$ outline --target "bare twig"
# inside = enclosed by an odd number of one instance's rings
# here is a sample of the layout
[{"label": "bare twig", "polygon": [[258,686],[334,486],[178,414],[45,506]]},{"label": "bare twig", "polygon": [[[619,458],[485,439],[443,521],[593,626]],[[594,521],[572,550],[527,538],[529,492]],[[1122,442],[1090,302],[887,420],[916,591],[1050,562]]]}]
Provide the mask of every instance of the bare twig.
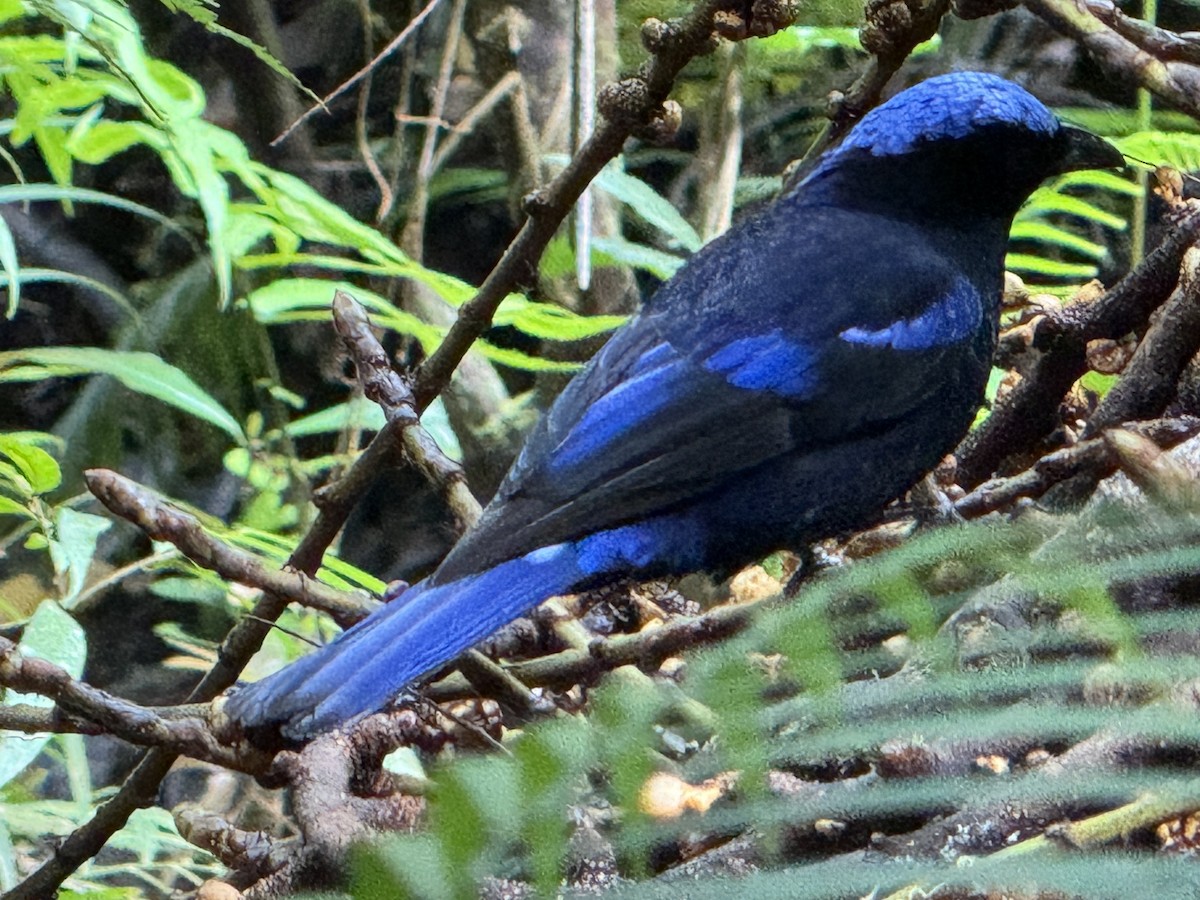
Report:
[{"label": "bare twig", "polygon": [[184,807],[173,815],[177,829],[184,839],[212,854],[226,866],[236,872],[242,881],[258,881],[281,869],[295,857],[299,838],[277,838],[263,831],[248,832],[237,828],[231,823],[219,816]]},{"label": "bare twig", "polygon": [[[725,639],[748,625],[758,610],[776,598],[772,597],[750,602],[723,605],[699,616],[678,618],[658,627],[645,629],[636,633],[597,638],[585,646],[577,646],[551,655],[507,665],[503,669],[521,685],[563,688],[582,683],[592,683],[603,674],[625,665],[635,665],[645,669],[654,668],[667,658],[686,649]],[[461,679],[452,677],[423,688],[422,695],[436,701],[460,698],[470,693],[470,685]]]},{"label": "bare twig", "polygon": [[1085,434],[1091,436],[1122,422],[1161,414],[1174,396],[1177,382],[1184,369],[1200,348],[1200,279],[1198,251],[1193,248],[1185,254],[1179,287],[1157,313],[1152,324],[1117,382],[1105,396],[1088,421]]},{"label": "bare twig", "polygon": [[[435,154],[440,128],[431,121],[426,127],[413,183],[401,245],[407,253],[418,259],[423,257],[424,233],[428,207],[430,181],[437,170]],[[465,0],[455,0],[450,15],[450,21],[443,40],[443,50],[437,79],[432,89],[430,115],[434,121],[440,120],[443,115],[453,73],[455,60],[462,32],[462,25],[465,12]]]},{"label": "bare twig", "polygon": [[0,731],[7,730],[27,734],[70,734],[74,733],[90,735],[103,734],[104,730],[92,723],[67,715],[59,708],[34,706],[30,704],[18,703],[0,706]]},{"label": "bare twig", "polygon": [[1200,66],[1200,37],[1195,32],[1179,34],[1159,27],[1153,24],[1127,15],[1109,0],[1085,0],[1084,5],[1088,12],[1126,39],[1162,60],[1176,60]]},{"label": "bare twig", "polygon": [[420,743],[423,725],[412,710],[404,710],[367,717],[348,734],[337,731],[318,737],[298,753],[281,753],[276,761],[277,773],[294,787],[294,810],[304,841],[292,847],[291,859],[277,860],[271,883],[277,888],[298,887],[296,879],[316,868],[327,880],[345,864],[345,848],[372,830],[397,830],[413,827],[425,804],[421,798],[388,792],[375,796],[363,796],[366,787],[376,784],[380,775],[379,764],[386,753],[400,745]]},{"label": "bare twig", "polygon": [[435,9],[440,0],[431,0],[428,4],[419,12],[391,42],[367,64],[323,99],[319,105],[311,107],[290,125],[279,135],[271,141],[271,146],[276,146],[287,138],[305,121],[318,110],[327,109],[329,104],[367,76],[406,41]]},{"label": "bare twig", "polygon": [[402,428],[399,436],[405,458],[440,490],[447,505],[454,516],[460,532],[474,524],[480,513],[480,507],[467,486],[461,467],[444,455],[431,435],[421,426],[409,385],[391,367],[386,353],[372,332],[365,310],[353,297],[342,291],[337,291],[333,300],[334,325],[355,360],[358,376],[366,397],[381,406],[388,421]]},{"label": "bare twig", "polygon": [[217,573],[227,580],[251,586],[309,607],[329,613],[342,622],[354,622],[378,607],[378,603],[365,594],[354,595],[332,588],[301,573],[268,567],[256,556],[234,548],[215,537],[192,515],[174,506],[150,490],[110,470],[92,469],[84,473],[89,489],[113,513],[133,523],[154,539],[171,543],[190,560]]},{"label": "bare twig", "polygon": [[[389,180],[383,172],[371,149],[367,129],[367,120],[372,81],[369,73],[364,79],[358,95],[355,122],[355,138],[359,153],[369,174],[375,182],[380,192],[380,202],[377,208],[376,222],[381,222],[395,200]],[[372,36],[370,0],[359,0],[359,9],[363,23],[364,45],[364,55],[370,60],[372,49]]]},{"label": "bare twig", "polygon": [[447,161],[459,147],[467,135],[471,134],[481,121],[489,115],[497,106],[520,88],[521,82],[521,74],[514,71],[505,74],[470,108],[460,121],[442,140],[438,145],[429,164],[429,173],[435,173],[441,170]]},{"label": "bare twig", "polygon": [[[0,637],[0,685],[22,693],[36,694],[51,699],[66,713],[96,724],[106,732],[136,745],[164,747],[238,771],[263,772],[271,758],[249,749],[244,753],[237,753],[218,743],[205,722],[197,719],[165,719],[149,709],[112,696],[72,677],[64,669],[44,659],[23,655],[14,643]],[[77,727],[62,730],[78,731]]]}]

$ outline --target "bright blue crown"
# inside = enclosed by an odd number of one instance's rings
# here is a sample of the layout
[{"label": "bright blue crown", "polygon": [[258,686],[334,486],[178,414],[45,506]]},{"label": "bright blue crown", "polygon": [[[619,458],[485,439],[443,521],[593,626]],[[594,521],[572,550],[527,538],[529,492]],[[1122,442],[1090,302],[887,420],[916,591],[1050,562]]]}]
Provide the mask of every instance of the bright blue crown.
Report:
[{"label": "bright blue crown", "polygon": [[842,144],[827,156],[826,161],[831,161],[853,149],[866,150],[877,157],[903,154],[926,140],[961,138],[986,127],[1009,125],[1052,136],[1060,127],[1059,121],[1039,100],[1018,85],[994,75],[975,72],[961,72],[934,77],[904,91],[868,113],[850,132]]}]

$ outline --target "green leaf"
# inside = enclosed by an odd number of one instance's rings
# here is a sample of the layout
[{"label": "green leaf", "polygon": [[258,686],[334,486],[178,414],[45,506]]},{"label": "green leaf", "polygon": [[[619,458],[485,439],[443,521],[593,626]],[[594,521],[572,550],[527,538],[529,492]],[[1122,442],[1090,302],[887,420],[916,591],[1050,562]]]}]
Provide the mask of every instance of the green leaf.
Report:
[{"label": "green leaf", "polygon": [[1081,199],[1047,188],[1041,188],[1033,194],[1022,211],[1022,215],[1040,215],[1051,212],[1061,213],[1081,218],[1115,230],[1123,230],[1126,226],[1126,220]]},{"label": "green leaf", "polygon": [[15,317],[19,306],[21,285],[20,271],[15,243],[10,229],[4,219],[0,217],[0,266],[7,278],[8,298],[6,317],[10,320]]},{"label": "green leaf", "polygon": [[[624,266],[645,271],[662,280],[667,280],[683,265],[684,259],[650,246],[633,242],[619,236],[597,237],[592,238],[592,268]],[[571,276],[575,271],[575,251],[565,235],[559,235],[553,239],[542,256],[539,266],[542,276],[549,279]]]},{"label": "green leaf", "polygon": [[226,592],[219,582],[215,583],[204,577],[182,576],[160,577],[150,585],[150,591],[156,596],[177,602],[205,604],[218,609],[225,603]]},{"label": "green leaf", "polygon": [[0,0],[0,23],[6,22],[12,19],[22,17],[27,14],[27,10],[24,4],[19,0]]},{"label": "green leaf", "polygon": [[12,184],[0,186],[0,203],[21,203],[45,201],[89,202],[132,213],[148,218],[191,240],[185,229],[171,218],[143,205],[111,194],[79,187],[47,184]]},{"label": "green leaf", "polygon": [[101,120],[85,127],[73,129],[67,143],[67,149],[78,161],[91,165],[99,165],[119,153],[139,144],[146,143],[160,151],[166,144],[162,133],[141,122],[119,122]]},{"label": "green leaf", "polygon": [[742,176],[737,179],[735,187],[735,209],[750,203],[764,202],[772,199],[780,193],[781,185],[781,179],[777,176]]},{"label": "green leaf", "polygon": [[[205,528],[217,536],[239,548],[262,554],[268,558],[282,563],[295,549],[297,539],[246,527],[224,528],[218,524],[205,521]],[[317,573],[318,578],[334,587],[344,590],[360,588],[377,595],[382,594],[386,588],[386,584],[378,578],[327,552]]]},{"label": "green leaf", "polygon": [[427,352],[431,352],[442,339],[443,330],[424,322],[410,313],[398,309],[383,296],[347,283],[305,278],[282,278],[252,292],[241,301],[248,305],[257,320],[264,324],[279,324],[302,321],[330,321],[332,314],[332,300],[335,290],[341,289],[349,293],[367,309],[375,325],[415,337]]},{"label": "green leaf", "polygon": [[0,494],[0,515],[19,515],[30,518],[34,518],[33,514],[27,507],[8,497]]},{"label": "green leaf", "polygon": [[1071,232],[1048,223],[1030,218],[1015,222],[1010,233],[1010,238],[1016,240],[1026,240],[1065,248],[1079,253],[1092,259],[1101,260],[1107,256],[1107,248],[1103,245],[1090,241]]},{"label": "green leaf", "polygon": [[49,347],[13,351],[0,353],[0,381],[35,381],[58,376],[73,376],[99,374],[110,375],[135,392],[152,397],[218,427],[239,443],[245,443],[246,437],[240,425],[219,403],[180,370],[150,353],[134,351],[120,351],[86,347]]},{"label": "green leaf", "polygon": [[251,51],[258,59],[275,73],[291,83],[305,93],[313,103],[319,105],[323,102],[321,98],[299,80],[286,65],[278,60],[262,46],[244,35],[225,27],[216,21],[215,14],[197,3],[177,3],[176,6],[199,22],[209,31],[227,39]]},{"label": "green leaf", "polygon": [[28,487],[29,495],[39,495],[55,490],[61,483],[61,471],[58,464],[50,454],[33,444],[10,435],[0,435],[0,454],[8,458],[17,469]]},{"label": "green leaf", "polygon": [[[23,655],[45,659],[63,668],[75,679],[81,676],[86,658],[86,640],[82,628],[53,601],[42,601],[26,625],[19,648]],[[38,756],[52,735],[32,736],[0,730],[0,787],[18,774]],[[40,708],[51,708],[54,701],[39,695],[29,695],[6,691],[2,705],[26,704]]]},{"label": "green leaf", "polygon": [[590,338],[617,328],[626,321],[626,317],[606,315],[583,316],[559,306],[527,300],[519,295],[510,295],[497,311],[493,324],[497,326],[512,326],[525,333],[543,340],[572,341]]},{"label": "green leaf", "polygon": [[1129,177],[1102,170],[1081,170],[1061,176],[1053,182],[1056,190],[1071,187],[1095,189],[1129,197],[1136,197],[1141,193],[1141,189],[1137,182]]},{"label": "green leaf", "polygon": [[351,896],[359,900],[407,900],[414,897],[423,900],[452,900],[465,894],[454,890],[444,853],[435,835],[425,834],[388,836],[371,843],[364,842],[351,852]]},{"label": "green leaf", "polygon": [[1122,152],[1141,159],[1153,165],[1169,165],[1183,171],[1189,171],[1200,168],[1200,135],[1178,132],[1143,131],[1132,134],[1116,141],[1118,148]]},{"label": "green leaf", "polygon": [[828,49],[839,48],[861,53],[863,50],[857,27],[834,26],[813,26],[795,25],[784,29],[766,39],[764,43],[775,45],[780,49],[796,53],[805,53],[815,49]]},{"label": "green leaf", "polygon": [[350,429],[357,429],[375,431],[382,429],[386,422],[385,416],[379,406],[360,396],[346,402],[335,405],[291,422],[284,426],[285,433],[294,438],[329,433],[340,433]]},{"label": "green leaf", "polygon": [[[1105,108],[1059,107],[1054,110],[1063,121],[1108,138],[1121,147],[1121,138],[1143,131],[1144,125],[1140,110],[1110,106]],[[1161,132],[1175,132],[1194,133],[1198,127],[1196,121],[1188,114],[1162,109],[1152,111],[1151,122],[1153,130]]]},{"label": "green leaf", "polygon": [[209,247],[217,280],[221,308],[227,306],[232,297],[232,260],[225,237],[229,204],[229,187],[218,166],[212,142],[216,129],[202,121],[197,120],[177,125],[170,147],[187,175],[190,184],[179,186],[198,201],[205,219]]},{"label": "green leaf", "polygon": [[12,890],[20,879],[19,873],[16,862],[16,852],[8,829],[5,825],[2,814],[0,817],[0,892],[7,892]]},{"label": "green leaf", "polygon": [[478,202],[503,199],[508,179],[504,172],[498,169],[486,169],[465,167],[441,168],[429,184],[429,196],[431,204],[451,198],[460,199],[469,199]]},{"label": "green leaf", "polygon": [[246,270],[267,269],[279,269],[291,266],[320,269],[331,271],[356,273],[370,275],[388,275],[391,271],[389,267],[354,259],[293,251],[272,253],[247,254],[237,260],[238,267]]},{"label": "green leaf", "polygon": [[527,371],[538,372],[574,372],[580,368],[582,364],[540,358],[514,349],[498,347],[486,341],[478,341],[474,346],[484,357],[496,363]]},{"label": "green leaf", "polygon": [[990,371],[984,394],[984,402],[978,411],[972,425],[972,430],[977,427],[990,416],[991,410],[1001,384],[1008,374],[1007,370],[993,366]]},{"label": "green leaf", "polygon": [[[21,267],[17,281],[18,286],[33,283],[61,283],[74,285],[101,293],[108,297],[133,319],[138,319],[138,313],[129,299],[118,291],[103,282],[75,273],[52,269]],[[0,228],[4,221],[0,218]]]},{"label": "green leaf", "polygon": [[54,536],[49,545],[49,550],[57,575],[67,577],[67,590],[61,599],[65,608],[70,609],[73,602],[84,586],[87,574],[93,561],[99,537],[112,526],[111,519],[79,512],[63,505],[58,508],[55,520]]},{"label": "green leaf", "polygon": [[71,186],[73,161],[66,147],[67,134],[62,128],[40,126],[34,129],[34,138],[50,173],[55,182],[64,186]]},{"label": "green leaf", "polygon": [[1105,396],[1112,387],[1119,380],[1119,376],[1114,374],[1106,374],[1093,371],[1088,371],[1077,380],[1080,386],[1095,393],[1101,398]]},{"label": "green leaf", "polygon": [[630,241],[620,237],[597,237],[593,238],[594,264],[603,265],[610,261],[645,271],[664,281],[673,276],[684,264],[684,260],[676,256],[646,245]]},{"label": "green leaf", "polygon": [[648,223],[664,232],[686,251],[693,252],[699,249],[703,243],[698,233],[669,202],[643,181],[625,172],[619,159],[605,167],[593,182],[596,186],[628,206],[631,211]]},{"label": "green leaf", "polygon": [[1094,265],[1058,261],[1022,253],[1007,253],[1005,263],[1006,269],[1040,275],[1081,280],[1094,278],[1098,271]]},{"label": "green leaf", "polygon": [[151,866],[160,854],[184,852],[191,854],[197,849],[179,835],[170,812],[157,806],[135,810],[125,826],[113,836],[109,843],[113,848],[123,850],[134,854],[142,866]]},{"label": "green leaf", "polygon": [[243,300],[258,321],[269,324],[287,321],[288,314],[300,311],[319,311],[331,319],[333,295],[338,289],[350,294],[373,316],[389,316],[396,311],[392,303],[377,293],[357,287],[347,282],[333,281],[315,278],[279,278],[245,296]]},{"label": "green leaf", "polygon": [[457,462],[462,462],[463,458],[462,449],[457,435],[453,430],[447,410],[440,396],[429,405],[421,416],[421,422],[425,429],[434,439],[444,454],[449,458]]}]

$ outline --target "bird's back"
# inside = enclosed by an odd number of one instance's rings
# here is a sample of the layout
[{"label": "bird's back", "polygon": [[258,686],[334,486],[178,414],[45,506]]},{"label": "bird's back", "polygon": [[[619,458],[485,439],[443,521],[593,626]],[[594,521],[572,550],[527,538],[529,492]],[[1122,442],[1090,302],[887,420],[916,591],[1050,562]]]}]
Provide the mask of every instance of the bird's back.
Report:
[{"label": "bird's back", "polygon": [[[785,199],[716,240],[661,289],[571,383],[539,423],[478,526],[461,541],[434,577],[445,581],[592,532],[695,509],[724,534],[700,560],[707,568],[726,568],[785,545],[848,525],[901,492],[966,431],[978,403],[995,338],[994,301],[999,292],[1004,230],[988,226],[976,234],[942,233],[888,217]],[[887,338],[887,329],[915,321],[909,341]],[[872,471],[860,472],[861,460],[872,456]],[[671,570],[668,553],[654,569]],[[919,321],[940,305],[943,315]]]}]

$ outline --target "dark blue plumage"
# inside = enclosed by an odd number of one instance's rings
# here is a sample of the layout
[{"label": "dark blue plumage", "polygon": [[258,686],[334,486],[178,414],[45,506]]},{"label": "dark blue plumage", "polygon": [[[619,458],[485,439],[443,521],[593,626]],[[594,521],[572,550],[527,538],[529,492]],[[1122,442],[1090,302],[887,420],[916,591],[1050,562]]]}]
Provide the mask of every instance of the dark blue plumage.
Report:
[{"label": "dark blue plumage", "polygon": [[330,645],[230,698],[228,712],[247,729],[278,725],[285,737],[300,739],[378,708],[414,679],[450,660],[503,624],[550,596],[624,576],[662,576],[702,569],[727,573],[771,552],[861,524],[923,475],[962,437],[980,403],[994,348],[1007,232],[1017,208],[1046,176],[1081,168],[1122,165],[1116,150],[1096,137],[1064,126],[1025,90],[993,76],[965,73],[930,79],[874,110],[794,189],[765,211],[706,246],[612,338],[544,416],[477,526],[462,539],[434,574]]}]

